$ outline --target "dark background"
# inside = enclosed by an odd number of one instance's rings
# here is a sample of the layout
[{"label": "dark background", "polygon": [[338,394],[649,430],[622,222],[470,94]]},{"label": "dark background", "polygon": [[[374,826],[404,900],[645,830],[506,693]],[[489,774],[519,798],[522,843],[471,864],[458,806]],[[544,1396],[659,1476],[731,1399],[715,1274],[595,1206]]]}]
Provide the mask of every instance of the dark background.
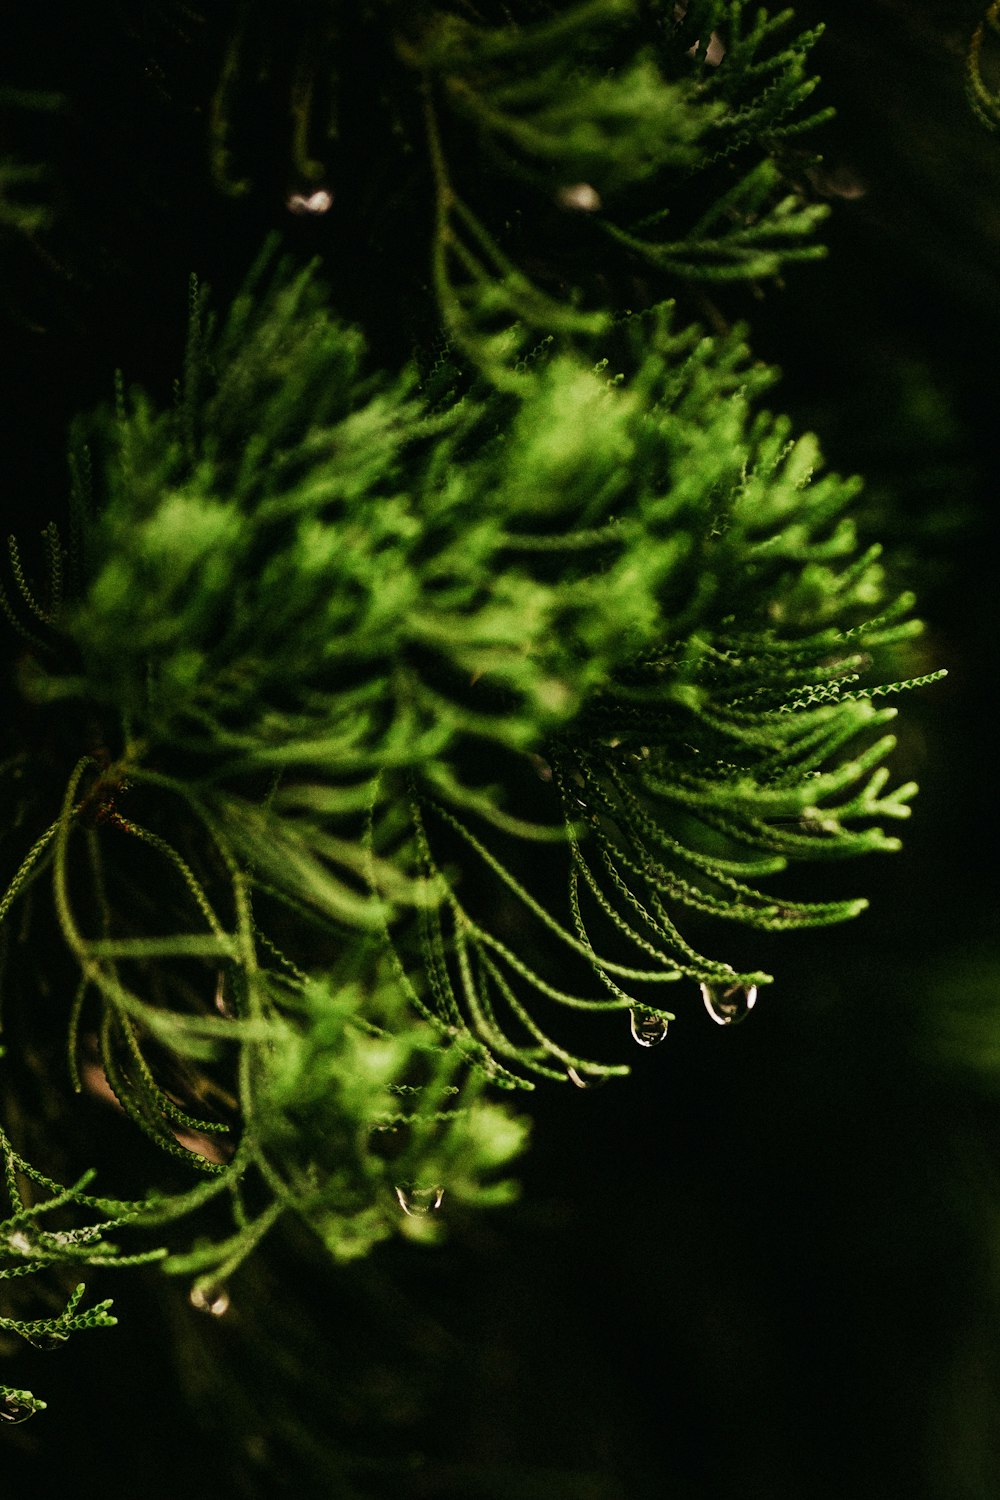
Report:
[{"label": "dark background", "polygon": [[[993,745],[998,631],[996,464],[1000,314],[1000,144],[967,109],[963,56],[981,5],[874,2],[796,6],[800,22],[828,22],[815,62],[838,118],[824,130],[822,190],[830,196],[829,259],[730,309],[750,318],[755,352],[786,371],[773,399],[819,433],[830,462],[868,477],[864,517],[920,592],[928,662],[951,675],[903,704],[897,772],[923,785],[902,855],[849,869],[850,890],[871,895],[872,911],[849,927],[784,939],[765,959],[779,975],[744,1028],[677,1023],[665,1047],[635,1057],[634,1078],[598,1091],[544,1090],[533,1098],[534,1140],[516,1209],[457,1227],[443,1249],[393,1247],[351,1272],[329,1273],[306,1243],[279,1243],[232,1285],[233,1309],[215,1324],[151,1277],[119,1278],[96,1293],[115,1296],[121,1327],[4,1361],[4,1380],[44,1394],[49,1411],[0,1435],[0,1494],[29,1497],[58,1482],[82,1494],[411,1496],[440,1500],[844,1499],[993,1500],[1000,1489],[1000,1077]],[[150,55],[183,62],[194,95],[204,66],[164,7],[147,7],[151,30],[122,23],[128,10],[76,8],[43,58],[40,20],[25,7],[6,22],[12,82],[56,88],[77,102],[50,122],[61,222],[44,253],[15,245],[4,258],[3,521],[44,523],[65,488],[65,428],[75,411],[105,397],[114,366],[151,382],[180,354],[186,274],[194,266],[222,290],[240,278],[268,223],[279,223],[280,196],[233,204],[214,192],[203,169],[203,118],[166,107],[147,86]],[[307,248],[313,225],[288,226]],[[186,209],[171,212],[181,178]]]}]

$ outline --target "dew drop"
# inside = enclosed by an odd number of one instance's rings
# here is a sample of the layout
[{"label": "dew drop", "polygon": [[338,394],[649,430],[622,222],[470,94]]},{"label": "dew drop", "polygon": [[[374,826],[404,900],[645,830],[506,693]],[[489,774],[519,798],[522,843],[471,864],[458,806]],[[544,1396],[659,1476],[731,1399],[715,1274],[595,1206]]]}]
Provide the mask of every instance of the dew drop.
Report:
[{"label": "dew drop", "polygon": [[213,1317],[220,1318],[226,1313],[230,1305],[229,1294],[223,1285],[210,1283],[197,1283],[192,1287],[189,1298],[192,1307]]},{"label": "dew drop", "polygon": [[394,1189],[402,1211],[409,1216],[420,1217],[439,1209],[444,1195],[444,1188],[439,1186],[423,1188],[397,1185]]},{"label": "dew drop", "polygon": [[567,1066],[567,1074],[571,1082],[580,1089],[590,1089],[598,1087],[606,1082],[606,1076],[601,1074],[594,1074],[580,1073],[574,1066]]},{"label": "dew drop", "polygon": [[47,1330],[25,1335],[32,1346],[42,1351],[50,1351],[60,1347],[68,1341],[69,1333],[53,1330]]},{"label": "dew drop", "polygon": [[218,970],[214,1002],[215,1010],[226,1019],[235,1019],[235,1011],[227,994],[226,975],[223,969]]},{"label": "dew drop", "polygon": [[737,982],[724,988],[702,982],[700,988],[707,1012],[718,1025],[735,1024],[745,1019],[757,1000],[758,989],[756,985],[747,985]]},{"label": "dew drop", "polygon": [[25,1399],[25,1393],[8,1391],[3,1397],[0,1403],[0,1419],[9,1423],[14,1424],[26,1421],[35,1414],[40,1407]]},{"label": "dew drop", "polygon": [[588,182],[579,182],[561,187],[556,194],[556,201],[559,206],[572,211],[583,213],[596,213],[602,206],[602,200],[598,191]]},{"label": "dew drop", "polygon": [[645,1048],[650,1048],[660,1044],[666,1038],[668,1031],[668,1022],[661,1017],[639,1008],[632,1008],[630,1012],[630,1032],[636,1043]]},{"label": "dew drop", "polygon": [[286,200],[286,206],[290,212],[298,216],[314,216],[321,215],[329,211],[333,202],[333,194],[330,190],[322,188],[314,191],[310,194],[294,193],[290,194]]}]

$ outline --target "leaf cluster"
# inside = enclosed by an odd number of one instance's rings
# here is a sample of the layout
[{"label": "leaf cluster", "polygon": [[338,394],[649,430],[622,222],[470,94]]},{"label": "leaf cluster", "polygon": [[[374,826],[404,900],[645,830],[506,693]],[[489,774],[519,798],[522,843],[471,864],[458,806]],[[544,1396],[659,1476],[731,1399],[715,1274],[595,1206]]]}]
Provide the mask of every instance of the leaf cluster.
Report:
[{"label": "leaf cluster", "polygon": [[[808,238],[821,213],[794,187],[791,144],[809,124],[811,34],[786,40],[788,17],[712,0],[678,6],[617,0],[487,7],[373,2],[357,8],[302,6],[303,34],[291,44],[292,155],[305,187],[326,180],[310,146],[322,97],[330,142],[360,85],[352,57],[376,58],[375,111],[425,198],[439,343],[400,371],[380,372],[319,271],[265,249],[240,292],[219,315],[196,280],[189,285],[187,345],[171,401],[118,377],[114,401],[75,424],[67,522],[9,543],[0,604],[11,631],[10,712],[0,730],[0,951],[22,1020],[41,984],[62,995],[62,976],[23,959],[49,945],[75,976],[65,1001],[66,1071],[75,1095],[99,1085],[158,1152],[146,1196],[128,1203],[58,1186],[3,1139],[11,1208],[2,1276],[162,1257],[163,1249],[121,1257],[103,1233],[136,1223],[169,1239],[166,1270],[194,1278],[194,1305],[218,1313],[244,1259],[286,1215],[304,1219],[339,1262],[362,1256],[394,1233],[433,1239],[440,1204],[502,1204],[527,1130],[493,1095],[547,1079],[586,1086],[628,1068],[592,1058],[585,1028],[606,1012],[630,1012],[634,1038],[656,1040],[692,995],[726,1022],[771,976],[736,962],[716,923],[767,933],[845,920],[863,901],[803,901],[766,887],[791,864],[896,848],[884,825],[907,817],[914,786],[889,784],[891,692],[933,679],[913,646],[920,626],[851,518],[859,483],[824,471],[816,440],[762,405],[775,376],[750,356],[742,329],[708,335],[667,301],[623,314],[593,278],[578,287],[558,256],[537,263],[519,227],[523,206],[576,219],[632,278],[757,279],[818,251]],[[236,193],[234,113],[273,20],[269,7],[247,7],[229,43],[211,112],[216,176]],[[109,1321],[106,1303],[81,1313],[77,1290],[57,1318],[5,1321],[29,1340]],[[197,1213],[215,1232],[193,1246],[175,1227]],[[71,1208],[96,1212],[101,1223],[60,1227]]]},{"label": "leaf cluster", "polygon": [[[337,932],[388,939],[408,998],[498,1080],[518,1082],[517,1062],[544,1073],[591,1066],[541,1030],[519,988],[579,1009],[643,1007],[642,987],[686,975],[703,983],[765,980],[692,949],[668,911],[678,907],[771,929],[836,922],[860,909],[859,902],[803,903],[766,896],[750,882],[797,860],[896,847],[879,822],[906,816],[912,787],[886,792],[891,709],[871,701],[891,685],[863,674],[916,633],[909,597],[888,593],[877,547],[860,552],[849,513],[858,485],[819,471],[816,443],[756,406],[772,377],[749,361],[741,339],[676,328],[669,305],[619,327],[620,374],[541,346],[514,366],[510,390],[467,381],[454,364],[387,383],[365,373],[360,335],[337,322],[315,273],[262,264],[217,332],[195,290],[185,379],[169,411],[134,391],[92,426],[101,464],[78,448],[74,543],[66,567],[82,578],[77,596],[52,615],[53,639],[22,666],[21,689],[42,713],[97,713],[110,765],[84,756],[63,793],[63,809],[17,872],[7,905],[51,856],[62,930],[134,1054],[136,1023],[168,1035],[158,1009],[113,971],[118,962],[201,959],[253,973],[257,942],[248,893]],[[135,931],[102,896],[98,930],[86,936],[74,903],[71,843],[83,813],[94,891],[107,888],[105,845],[132,846],[114,879],[134,892],[136,844],[172,880],[196,931]],[[463,887],[481,880],[507,891],[598,976],[605,999],[567,993],[467,908]],[[564,849],[566,898],[541,902],[522,883],[526,847],[539,841]],[[539,817],[525,791],[536,758],[552,794]],[[167,828],[213,849],[200,871]],[[102,1053],[112,1081],[143,1066],[116,1062],[109,1030]],[[186,1030],[213,1036],[225,1023],[188,1018]],[[499,775],[485,786],[480,771],[487,748]],[[153,1129],[174,1150],[172,1125]]]},{"label": "leaf cluster", "polygon": [[[105,1238],[107,1233],[136,1221],[143,1205],[99,1198],[87,1192],[94,1174],[90,1171],[68,1190],[49,1179],[15,1150],[5,1131],[0,1130],[4,1177],[11,1211],[0,1223],[0,1282],[38,1276],[53,1267],[77,1273],[81,1267],[143,1265],[163,1258],[162,1248],[122,1255],[116,1245]],[[41,1317],[0,1316],[0,1329],[13,1334],[36,1348],[53,1349],[81,1330],[115,1325],[110,1298],[88,1307],[80,1307],[86,1284],[76,1283],[59,1313]],[[0,1385],[0,1420],[19,1423],[47,1405],[30,1392]],[[86,1209],[97,1215],[97,1221],[63,1227],[67,1209]]]},{"label": "leaf cluster", "polygon": [[[249,8],[226,50],[211,111],[213,169],[218,183],[237,196],[251,191],[254,175],[247,79],[269,80],[256,106],[291,114],[289,205],[302,214],[321,187],[324,212],[335,199],[340,175],[356,170],[344,154],[349,143],[361,147],[359,123],[381,143],[380,189],[393,214],[427,226],[428,255],[438,307],[452,338],[497,382],[508,367],[506,335],[514,323],[571,342],[608,329],[607,280],[596,286],[587,262],[618,263],[618,283],[626,287],[650,269],[693,282],[774,277],[785,264],[823,253],[812,234],[828,210],[808,198],[800,139],[830,113],[807,109],[816,84],[807,59],[819,31],[793,34],[790,10],[774,14],[736,0],[695,0],[681,7],[652,0],[580,0],[563,7],[527,0],[501,7],[422,3],[400,6],[388,0],[349,12],[347,7],[303,8],[300,46],[278,65],[277,25],[267,6]],[[549,227],[549,246],[534,243],[534,223]],[[553,255],[561,215],[565,246]]]}]

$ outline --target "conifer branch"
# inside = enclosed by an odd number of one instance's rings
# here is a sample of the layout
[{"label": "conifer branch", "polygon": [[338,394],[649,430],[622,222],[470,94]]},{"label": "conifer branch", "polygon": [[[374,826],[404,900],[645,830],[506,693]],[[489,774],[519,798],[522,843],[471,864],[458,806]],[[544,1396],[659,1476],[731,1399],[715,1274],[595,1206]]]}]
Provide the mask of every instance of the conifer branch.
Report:
[{"label": "conifer branch", "polygon": [[[768,277],[822,252],[812,236],[825,212],[797,186],[800,135],[820,122],[808,56],[818,33],[790,34],[789,17],[722,0],[666,6],[611,0],[487,7],[378,3],[309,20],[292,45],[284,119],[292,165],[308,185],[325,181],[321,151],[363,85],[374,128],[406,141],[405,193],[426,192],[435,343],[403,368],[380,372],[317,269],[265,245],[239,294],[218,311],[195,276],[187,286],[187,338],[171,400],[115,376],[112,400],[73,427],[68,531],[46,526],[40,586],[13,536],[0,606],[10,628],[12,708],[0,747],[0,936],[15,1036],[42,985],[65,998],[67,1118],[89,1089],[112,1101],[151,1146],[148,1193],[129,1202],[90,1193],[90,1173],[65,1187],[0,1129],[10,1216],[0,1226],[0,1280],[164,1258],[163,1248],[121,1254],[106,1233],[171,1226],[168,1273],[191,1279],[194,1306],[224,1311],[230,1281],[268,1235],[299,1218],[342,1263],[399,1234],[430,1241],[441,1233],[443,1198],[458,1211],[508,1202],[528,1127],[496,1095],[555,1081],[586,1087],[629,1070],[580,1039],[588,1017],[650,1046],[704,1005],[721,1025],[747,1011],[772,975],[733,956],[732,924],[756,935],[825,926],[859,915],[863,899],[804,900],[768,890],[794,863],[893,850],[915,788],[890,781],[895,709],[877,700],[938,679],[918,650],[914,603],[853,519],[860,481],[824,471],[817,441],[762,405],[775,377],[749,355],[744,329],[712,335],[651,292],[634,316],[608,288]],[[276,11],[244,7],[208,108],[212,174],[229,196],[247,196],[254,175],[238,125],[246,89],[273,85],[265,53]],[[78,1286],[55,1318],[0,1316],[0,1326],[37,1342],[112,1322],[107,1301],[82,1310]],[[543,227],[575,214],[586,253],[539,255],[509,196]],[[348,39],[377,62],[378,88],[352,77]],[[223,1220],[203,1243],[175,1227],[210,1210]],[[3,1386],[7,1408],[30,1414],[41,1402]]]}]

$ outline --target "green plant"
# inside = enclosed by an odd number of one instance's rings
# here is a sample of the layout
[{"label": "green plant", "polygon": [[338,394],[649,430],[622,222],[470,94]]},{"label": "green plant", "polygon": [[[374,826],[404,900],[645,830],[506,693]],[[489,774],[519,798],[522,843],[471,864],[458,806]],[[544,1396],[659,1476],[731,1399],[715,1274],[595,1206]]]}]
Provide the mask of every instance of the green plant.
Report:
[{"label": "green plant", "polygon": [[[722,1024],[741,1019],[770,975],[729,959],[713,920],[769,932],[841,922],[866,904],[764,891],[789,864],[896,848],[882,823],[907,817],[913,784],[889,788],[891,692],[934,679],[912,647],[920,626],[849,515],[858,482],[822,472],[817,442],[760,405],[773,380],[710,303],[711,334],[686,310],[702,284],[761,279],[820,252],[810,236],[823,213],[798,184],[811,36],[781,43],[789,20],[714,0],[683,7],[592,0],[567,8],[370,5],[354,13],[308,7],[292,73],[292,152],[299,214],[329,211],[324,170],[308,152],[318,94],[352,99],[351,45],[378,62],[377,124],[406,166],[400,202],[429,191],[427,292],[411,308],[422,339],[403,368],[383,369],[338,309],[336,269],[284,258],[271,242],[222,315],[192,281],[186,351],[172,404],[119,378],[115,402],[75,424],[67,514],[34,536],[11,537],[0,602],[9,626],[11,711],[0,740],[0,837],[9,874],[0,905],[10,1052],[59,992],[66,1075],[77,1095],[99,1082],[166,1159],[140,1198],[104,1198],[60,1186],[3,1137],[12,1210],[0,1279],[57,1267],[163,1259],[166,1272],[194,1277],[195,1305],[224,1311],[226,1281],[283,1215],[301,1216],[339,1261],[362,1255],[394,1232],[433,1238],[443,1198],[472,1206],[506,1201],[527,1127],[497,1096],[546,1079],[583,1086],[629,1070],[577,1042],[574,1012],[628,1012],[635,1041],[652,1046],[692,1002]],[[248,8],[231,35],[211,114],[214,175],[236,196],[251,194],[253,177],[235,174],[240,88],[261,77],[247,59],[288,23],[269,7]],[[75,1291],[59,1319],[5,1321],[26,1338],[109,1321],[106,1302],[78,1315]],[[546,215],[583,225],[590,265],[559,242],[543,257]],[[155,1230],[165,1243],[120,1256],[102,1237],[116,1228]],[[180,1242],[175,1225],[224,1204],[207,1243]],[[5,1391],[18,1415],[39,1404],[23,1392]],[[704,954],[686,934],[689,919],[707,932]],[[50,1208],[69,1228],[37,1229]]]}]

